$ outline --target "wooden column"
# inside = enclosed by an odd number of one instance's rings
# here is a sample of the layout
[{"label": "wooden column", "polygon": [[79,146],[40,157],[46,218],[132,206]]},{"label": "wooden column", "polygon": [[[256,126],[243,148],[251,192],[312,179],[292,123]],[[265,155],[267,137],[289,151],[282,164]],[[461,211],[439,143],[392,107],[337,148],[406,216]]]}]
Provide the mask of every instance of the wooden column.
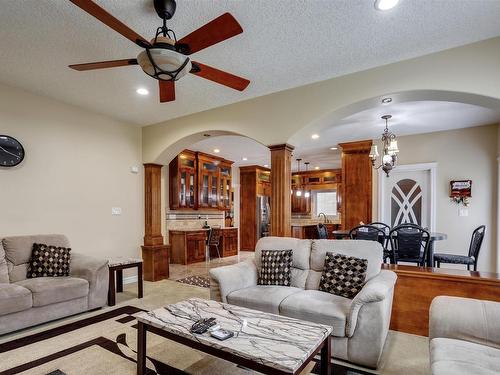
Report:
[{"label": "wooden column", "polygon": [[271,199],[271,236],[291,237],[291,165],[293,146],[286,144],[268,146],[271,151],[271,188],[272,192]]},{"label": "wooden column", "polygon": [[142,256],[144,263],[144,279],[148,281],[156,281],[170,277],[169,276],[168,246],[164,244],[164,239],[161,232],[161,171],[162,165],[149,163],[144,165],[145,171],[145,226],[144,244],[142,247]]},{"label": "wooden column", "polygon": [[372,222],[372,166],[368,155],[371,149],[372,141],[368,140],[366,141],[344,143],[338,144],[342,149],[342,210],[341,217],[342,225],[344,230],[349,230],[356,226],[361,222],[368,223]]}]

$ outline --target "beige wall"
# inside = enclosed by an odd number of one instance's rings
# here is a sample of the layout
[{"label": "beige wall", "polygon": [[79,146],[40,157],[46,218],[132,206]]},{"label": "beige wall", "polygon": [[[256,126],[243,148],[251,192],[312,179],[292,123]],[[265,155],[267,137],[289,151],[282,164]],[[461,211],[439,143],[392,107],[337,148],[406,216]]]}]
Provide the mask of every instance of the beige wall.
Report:
[{"label": "beige wall", "polygon": [[[497,263],[498,256],[497,249],[497,182],[498,178],[497,155],[497,143],[498,125],[491,125],[457,130],[398,137],[398,146],[400,150],[398,161],[398,165],[437,162],[436,187],[436,231],[448,234],[448,240],[436,242],[436,251],[466,255],[472,232],[478,225],[485,224],[487,228],[486,236],[480,253],[478,269],[483,271],[498,272]],[[471,203],[469,209],[469,217],[458,217],[458,206],[449,200],[449,181],[469,178],[473,181]],[[374,219],[377,219],[377,204],[378,198],[377,173],[374,173]],[[446,267],[458,268],[447,264]]]},{"label": "beige wall", "polygon": [[[101,257],[124,256],[138,256],[142,236],[143,210],[143,178],[141,160],[141,129],[71,106],[9,87],[0,85],[0,133],[13,136],[23,143],[26,151],[26,158],[20,166],[8,169],[0,169],[0,236],[45,233],[62,233],[67,235],[75,251]],[[122,207],[122,216],[111,216],[111,207]],[[139,166],[139,174],[130,173],[130,166]]]},{"label": "beige wall", "polygon": [[[203,132],[214,130],[238,133],[252,138],[266,145],[284,143],[305,127],[312,126],[326,117],[333,122],[336,114],[343,117],[366,108],[352,105],[362,102],[367,108],[379,103],[381,95],[391,94],[417,90],[443,90],[452,92],[446,100],[464,100],[466,93],[482,95],[500,100],[500,37],[466,46],[452,49],[409,60],[300,87],[183,117],[143,128],[143,158],[145,162],[154,162],[166,164],[184,148],[203,138]],[[491,107],[498,105],[497,101],[482,97],[474,97],[464,101]],[[198,133],[198,137],[191,136]]]}]

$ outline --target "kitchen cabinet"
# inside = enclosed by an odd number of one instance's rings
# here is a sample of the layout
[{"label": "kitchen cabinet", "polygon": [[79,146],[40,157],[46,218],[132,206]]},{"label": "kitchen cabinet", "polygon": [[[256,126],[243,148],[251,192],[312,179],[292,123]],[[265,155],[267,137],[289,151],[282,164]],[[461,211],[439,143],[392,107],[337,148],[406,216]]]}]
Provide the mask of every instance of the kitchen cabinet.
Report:
[{"label": "kitchen cabinet", "polygon": [[169,201],[171,210],[184,209],[194,209],[197,205],[196,182],[196,154],[190,151],[186,150],[185,151],[172,160],[169,165]]},{"label": "kitchen cabinet", "polygon": [[[222,237],[220,241],[219,248],[220,256],[223,257],[234,256],[238,254],[238,228],[222,228]],[[212,259],[216,258],[218,255],[215,247],[210,247],[210,255]]]},{"label": "kitchen cabinet", "polygon": [[301,189],[301,196],[297,196],[296,192],[300,189],[296,188],[292,188],[291,207],[292,213],[297,214],[310,214],[311,210],[311,196],[306,197],[305,194],[305,190]]},{"label": "kitchen cabinet", "polygon": [[178,230],[169,231],[170,255],[170,263],[187,265],[188,264],[205,261],[205,247],[207,234],[207,230],[189,230],[188,231]]},{"label": "kitchen cabinet", "polygon": [[229,211],[232,207],[232,186],[231,167],[233,162],[219,157],[199,152],[194,152],[189,150],[185,150],[169,163],[169,194],[170,210],[193,209],[191,210],[205,209],[224,210]]}]

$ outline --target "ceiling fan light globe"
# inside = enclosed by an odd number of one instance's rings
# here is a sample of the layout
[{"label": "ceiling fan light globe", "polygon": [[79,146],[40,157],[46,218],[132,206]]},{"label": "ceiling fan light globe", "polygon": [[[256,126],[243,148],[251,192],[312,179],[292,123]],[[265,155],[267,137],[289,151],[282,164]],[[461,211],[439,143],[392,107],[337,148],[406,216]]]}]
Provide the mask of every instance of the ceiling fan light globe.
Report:
[{"label": "ceiling fan light globe", "polygon": [[[168,72],[173,74],[177,80],[183,77],[191,70],[192,66],[191,62],[188,57],[173,50],[162,48],[151,48],[148,55],[146,50],[142,51],[137,57],[137,60],[143,71],[147,74],[155,78],[165,80],[172,80],[171,76],[163,72]],[[149,55],[156,65],[162,72],[155,71],[155,68],[152,61],[151,62]],[[186,61],[188,60],[186,65],[176,74],[177,70],[181,68]]]}]

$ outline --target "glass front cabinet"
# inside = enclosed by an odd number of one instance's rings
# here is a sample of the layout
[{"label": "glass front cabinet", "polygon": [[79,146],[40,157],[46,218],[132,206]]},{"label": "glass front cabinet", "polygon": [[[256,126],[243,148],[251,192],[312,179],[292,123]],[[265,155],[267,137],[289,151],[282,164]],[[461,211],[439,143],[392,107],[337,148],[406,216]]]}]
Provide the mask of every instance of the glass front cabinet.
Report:
[{"label": "glass front cabinet", "polygon": [[231,169],[232,162],[212,155],[185,150],[173,159],[169,166],[169,192],[170,210],[189,209],[207,209],[230,210],[232,203],[231,194],[232,190]]}]

